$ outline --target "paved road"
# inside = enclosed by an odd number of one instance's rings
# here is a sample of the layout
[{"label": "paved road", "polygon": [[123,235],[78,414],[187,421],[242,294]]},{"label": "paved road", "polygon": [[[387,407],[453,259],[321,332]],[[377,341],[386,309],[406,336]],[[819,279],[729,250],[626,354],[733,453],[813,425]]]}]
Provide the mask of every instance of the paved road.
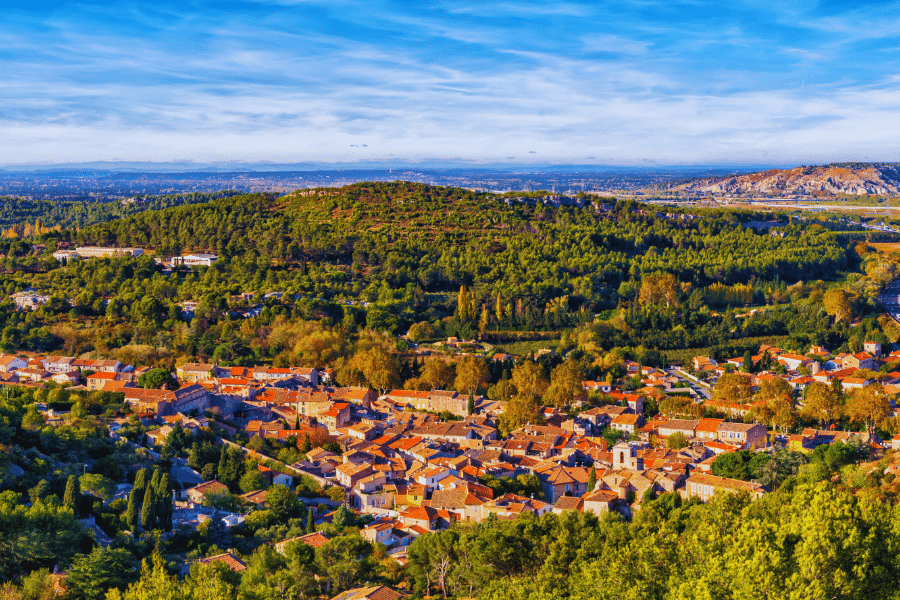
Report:
[{"label": "paved road", "polygon": [[707,400],[711,398],[711,393],[708,384],[699,381],[697,378],[693,377],[681,369],[671,367],[666,371],[670,374],[686,381],[696,394]]},{"label": "paved road", "polygon": [[882,293],[879,297],[880,302],[884,308],[886,313],[900,324],[900,278],[888,284]]}]

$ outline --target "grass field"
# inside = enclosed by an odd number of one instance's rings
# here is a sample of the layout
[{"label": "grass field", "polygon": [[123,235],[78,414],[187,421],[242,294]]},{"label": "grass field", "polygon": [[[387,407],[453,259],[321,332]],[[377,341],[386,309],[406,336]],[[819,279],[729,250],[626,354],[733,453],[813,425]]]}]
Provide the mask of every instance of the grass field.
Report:
[{"label": "grass field", "polygon": [[877,251],[887,254],[900,251],[900,243],[867,243],[867,245],[873,248]]},{"label": "grass field", "polygon": [[508,342],[500,343],[495,346],[498,352],[502,352],[518,356],[524,356],[541,349],[545,348],[557,351],[560,340],[539,340],[537,341],[528,341]]},{"label": "grass field", "polygon": [[[764,344],[778,347],[789,336],[773,336],[771,337],[753,337],[733,340],[729,340],[727,344],[738,348],[749,349],[753,351],[757,351],[760,345]],[[666,355],[670,363],[677,363],[686,364],[692,360],[694,356],[711,356],[715,349],[714,347],[709,347],[705,348],[697,348],[673,350],[667,350],[663,351]],[[743,355],[743,351],[735,352],[735,357]]]}]

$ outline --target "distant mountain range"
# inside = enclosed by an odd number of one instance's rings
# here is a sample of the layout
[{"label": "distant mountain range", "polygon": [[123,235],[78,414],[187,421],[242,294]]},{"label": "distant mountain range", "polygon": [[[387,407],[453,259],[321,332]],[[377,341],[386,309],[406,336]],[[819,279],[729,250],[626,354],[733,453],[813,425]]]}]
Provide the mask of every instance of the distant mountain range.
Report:
[{"label": "distant mountain range", "polygon": [[775,169],[740,175],[696,179],[671,185],[667,189],[695,194],[702,193],[717,195],[752,196],[804,196],[823,197],[841,195],[900,195],[900,163],[841,163],[823,166],[806,166],[789,169]]}]

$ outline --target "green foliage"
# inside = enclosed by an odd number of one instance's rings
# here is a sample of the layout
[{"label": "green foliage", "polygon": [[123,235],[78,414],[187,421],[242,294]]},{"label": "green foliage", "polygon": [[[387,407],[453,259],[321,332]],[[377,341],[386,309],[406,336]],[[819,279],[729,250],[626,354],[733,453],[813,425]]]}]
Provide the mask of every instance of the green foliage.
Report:
[{"label": "green foliage", "polygon": [[136,489],[132,489],[128,497],[128,502],[125,515],[125,523],[130,531],[134,533],[138,532],[140,509],[140,501],[138,498],[140,492]]},{"label": "green foliage", "polygon": [[98,496],[106,501],[115,494],[117,489],[115,482],[101,475],[92,473],[83,475],[78,478],[80,487],[82,491]]},{"label": "green foliage", "polygon": [[177,379],[173,377],[171,371],[164,369],[152,369],[140,375],[137,382],[140,387],[151,389],[160,389],[177,390],[179,386]]},{"label": "green foliage", "polygon": [[687,447],[689,444],[688,440],[684,433],[678,431],[671,435],[666,439],[666,447],[673,449],[681,449]]},{"label": "green foliage", "polygon": [[544,499],[544,492],[539,478],[533,474],[522,474],[515,477],[503,477],[497,478],[490,475],[484,475],[479,478],[479,482],[493,490],[495,498],[508,493],[512,493],[525,497],[539,499]]},{"label": "green foliage", "polygon": [[63,499],[64,505],[70,509],[76,516],[80,515],[82,502],[80,482],[79,477],[75,475],[71,475],[68,479]]},{"label": "green foliage", "polygon": [[291,518],[301,516],[303,507],[296,494],[284,485],[276,484],[269,489],[266,494],[266,502],[278,520],[286,521]]},{"label": "green foliage", "polygon": [[753,476],[749,465],[757,453],[746,450],[736,452],[722,453],[716,457],[711,466],[712,473],[717,476],[749,481]]},{"label": "green foliage", "polygon": [[259,490],[264,490],[269,486],[266,478],[258,469],[253,469],[248,471],[240,478],[239,486],[242,492],[247,493]]},{"label": "green foliage", "polygon": [[0,559],[0,581],[7,581],[13,577],[53,564],[67,565],[81,546],[84,534],[71,509],[64,505],[39,502],[29,507],[24,506],[21,497],[11,491],[0,492]]},{"label": "green foliage", "polygon": [[613,514],[599,520],[589,513],[569,512],[502,522],[495,519],[420,537],[408,549],[409,571],[417,591],[424,595],[490,598],[652,599],[687,598],[844,598],[893,597],[898,567],[891,558],[900,541],[893,528],[894,516],[889,505],[861,500],[826,483],[786,487],[752,503],[745,494],[718,495],[705,505],[692,501],[683,503],[675,492],[647,500],[629,525]]},{"label": "green foliage", "polygon": [[76,600],[102,600],[110,589],[122,590],[137,579],[138,574],[135,570],[135,559],[128,551],[122,548],[107,548],[97,547],[89,554],[77,556],[66,579],[67,597]]}]

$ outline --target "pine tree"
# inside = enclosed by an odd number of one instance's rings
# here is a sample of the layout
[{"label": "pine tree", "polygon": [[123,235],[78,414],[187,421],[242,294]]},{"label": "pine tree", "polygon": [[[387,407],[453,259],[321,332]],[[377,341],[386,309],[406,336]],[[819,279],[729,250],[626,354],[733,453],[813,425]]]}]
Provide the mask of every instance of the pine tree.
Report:
[{"label": "pine tree", "polygon": [[134,488],[129,495],[127,509],[125,515],[125,519],[128,527],[133,534],[137,532],[139,515],[139,510],[138,491]]},{"label": "pine tree", "polygon": [[144,531],[150,531],[157,527],[155,522],[156,514],[156,490],[154,486],[150,485],[146,489],[143,500],[143,504],[141,512],[141,525]]},{"label": "pine tree", "polygon": [[76,475],[71,475],[68,479],[63,501],[64,505],[72,509],[76,517],[80,515],[81,507],[81,498],[80,481]]}]

